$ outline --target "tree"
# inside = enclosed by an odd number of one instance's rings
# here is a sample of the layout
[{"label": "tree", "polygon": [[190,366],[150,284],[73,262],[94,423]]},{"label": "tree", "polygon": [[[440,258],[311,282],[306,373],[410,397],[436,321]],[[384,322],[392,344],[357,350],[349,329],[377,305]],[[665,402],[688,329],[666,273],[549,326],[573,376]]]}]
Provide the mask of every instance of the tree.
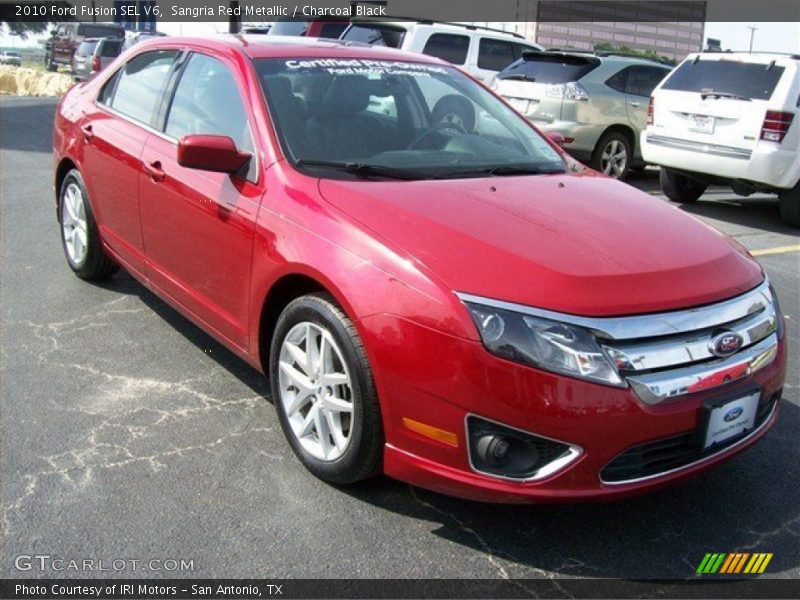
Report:
[{"label": "tree", "polygon": [[28,37],[28,35],[40,33],[46,31],[50,24],[46,22],[16,21],[4,21],[0,23],[6,25],[11,35],[19,36],[24,39]]}]

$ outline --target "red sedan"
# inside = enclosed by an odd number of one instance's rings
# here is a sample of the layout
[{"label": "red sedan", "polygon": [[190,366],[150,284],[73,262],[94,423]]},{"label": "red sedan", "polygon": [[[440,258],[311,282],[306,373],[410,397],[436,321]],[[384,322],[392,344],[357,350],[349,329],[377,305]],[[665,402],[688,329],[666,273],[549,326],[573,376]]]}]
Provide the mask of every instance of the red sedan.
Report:
[{"label": "red sedan", "polygon": [[213,39],[161,38],[135,46],[90,82],[73,87],[58,105],[54,133],[56,208],[68,265],[84,280],[108,277],[121,267],[270,378],[272,400],[287,440],[304,466],[327,481],[346,485],[382,472],[420,486],[470,498],[508,502],[614,497],[654,488],[718,464],[757,441],[776,421],[787,361],[783,324],[774,293],[759,266],[742,247],[662,201],[582,167],[484,86],[443,61],[397,51],[293,38],[260,41],[232,37]]}]

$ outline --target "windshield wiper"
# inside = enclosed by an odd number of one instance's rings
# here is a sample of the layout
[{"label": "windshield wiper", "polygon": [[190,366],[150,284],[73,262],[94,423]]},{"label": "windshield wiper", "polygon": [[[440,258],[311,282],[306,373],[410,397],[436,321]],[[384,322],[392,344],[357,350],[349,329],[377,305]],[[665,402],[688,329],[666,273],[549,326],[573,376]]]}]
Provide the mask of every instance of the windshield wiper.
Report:
[{"label": "windshield wiper", "polygon": [[535,82],[537,78],[522,74],[515,74],[517,75],[511,74],[513,75],[508,75],[498,79],[503,80],[519,80],[524,81]]},{"label": "windshield wiper", "polygon": [[704,100],[710,97],[717,98],[724,98],[740,100],[747,101],[752,101],[751,98],[737,94],[725,92],[719,92],[710,91],[706,92],[702,92],[700,97]]},{"label": "windshield wiper", "polygon": [[534,175],[555,174],[561,174],[565,172],[564,168],[544,168],[533,165],[496,165],[476,169],[472,169],[461,171],[453,171],[447,175],[452,178],[463,177],[471,177],[483,175],[492,176]]},{"label": "windshield wiper", "polygon": [[415,171],[401,169],[385,166],[366,163],[326,161],[309,159],[300,159],[296,161],[296,166],[318,167],[335,169],[358,175],[370,176],[370,175],[392,179],[403,180],[408,180],[429,179],[430,177]]}]

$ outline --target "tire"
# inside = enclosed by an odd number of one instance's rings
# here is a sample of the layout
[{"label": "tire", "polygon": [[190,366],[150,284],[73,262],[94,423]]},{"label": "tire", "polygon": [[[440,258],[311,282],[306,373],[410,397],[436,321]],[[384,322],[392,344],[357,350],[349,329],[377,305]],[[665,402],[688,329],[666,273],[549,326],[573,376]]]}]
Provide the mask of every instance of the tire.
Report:
[{"label": "tire", "polygon": [[[289,303],[278,319],[270,348],[270,390],[281,426],[293,451],[307,469],[318,478],[336,484],[351,484],[381,473],[384,441],[380,410],[371,370],[362,343],[354,326],[329,294],[320,293],[303,296]],[[315,372],[314,355],[319,355],[324,337],[327,361],[321,372]],[[349,404],[350,414],[340,408]],[[329,408],[334,401],[337,408]]]},{"label": "tire", "polygon": [[779,195],[780,208],[781,218],[784,224],[796,228],[800,228],[800,183],[797,183],[793,189],[782,191]]},{"label": "tire", "polygon": [[54,56],[52,51],[51,51],[45,55],[45,66],[48,71],[53,72],[57,71],[58,67],[54,60]]},{"label": "tire", "polygon": [[592,168],[613,178],[621,180],[625,178],[630,170],[633,157],[631,142],[624,133],[617,131],[611,131],[604,134],[597,144],[593,153],[591,164]]},{"label": "tire", "polygon": [[107,256],[103,249],[85,186],[80,173],[76,168],[68,172],[62,183],[59,194],[58,213],[63,248],[68,265],[78,277],[88,280],[100,280],[108,278],[118,270],[118,265]]},{"label": "tire", "polygon": [[707,184],[662,167],[660,173],[660,184],[662,191],[666,197],[675,202],[682,203],[692,203],[698,200],[706,190]]}]

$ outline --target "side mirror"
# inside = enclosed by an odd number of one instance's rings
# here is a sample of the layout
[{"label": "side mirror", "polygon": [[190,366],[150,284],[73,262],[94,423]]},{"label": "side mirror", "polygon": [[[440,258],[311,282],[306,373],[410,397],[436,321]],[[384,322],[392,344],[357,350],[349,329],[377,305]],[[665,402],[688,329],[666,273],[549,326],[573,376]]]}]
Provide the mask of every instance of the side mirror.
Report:
[{"label": "side mirror", "polygon": [[177,159],[179,165],[188,168],[228,173],[238,173],[251,160],[252,154],[245,152],[240,152],[237,148],[235,142],[229,136],[211,135],[187,135],[180,139],[178,144]]},{"label": "side mirror", "polygon": [[574,138],[566,137],[559,133],[555,132],[547,132],[545,134],[548,139],[555,144],[560,147],[564,147],[564,146],[574,142]]}]

